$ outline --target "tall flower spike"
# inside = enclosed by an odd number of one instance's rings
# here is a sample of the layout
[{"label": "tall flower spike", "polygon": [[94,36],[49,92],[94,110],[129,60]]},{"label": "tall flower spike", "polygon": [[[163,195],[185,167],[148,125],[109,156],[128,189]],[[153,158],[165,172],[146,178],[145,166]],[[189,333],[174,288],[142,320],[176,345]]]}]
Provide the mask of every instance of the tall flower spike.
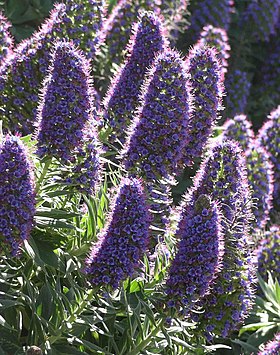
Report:
[{"label": "tall flower spike", "polygon": [[246,10],[244,11],[243,16],[240,17],[240,21],[239,25],[241,28],[243,27],[248,30],[248,34],[256,40],[269,41],[269,36],[275,33],[275,31],[279,18],[280,4],[280,0],[252,0],[249,4]]},{"label": "tall flower spike", "polygon": [[176,237],[180,240],[177,253],[171,265],[167,282],[166,283],[166,292],[169,300],[168,307],[174,307],[184,315],[194,308],[197,300],[209,293],[211,287],[221,267],[224,250],[224,243],[221,222],[222,216],[219,210],[217,203],[213,201],[206,195],[200,195],[194,205],[189,208],[187,212],[182,215],[180,224],[176,233]]},{"label": "tall flower spike", "polygon": [[276,355],[280,353],[280,333],[277,333],[272,340],[265,344],[264,349],[259,352],[258,355]]},{"label": "tall flower spike", "polygon": [[105,43],[108,48],[108,60],[113,63],[119,64],[123,61],[124,55],[124,51],[128,46],[132,28],[134,23],[137,22],[139,15],[140,11],[152,11],[158,15],[159,15],[160,11],[158,5],[160,4],[160,0],[155,1],[147,0],[120,0],[113,10],[111,14],[107,20],[104,24],[103,34],[105,38]]},{"label": "tall flower spike", "polygon": [[251,86],[251,82],[249,80],[248,75],[245,71],[236,70],[232,73],[228,73],[225,82],[225,88],[227,94],[225,100],[225,109],[226,107],[225,113],[227,117],[231,117],[237,114],[244,113],[246,108]]},{"label": "tall flower spike", "polygon": [[187,138],[183,152],[183,156],[182,163],[191,166],[194,158],[200,157],[209,137],[212,133],[213,127],[218,117],[218,112],[222,109],[223,81],[223,77],[222,68],[218,59],[216,50],[198,43],[193,48],[190,52],[186,62],[186,69],[190,76],[190,87],[193,100]]},{"label": "tall flower spike", "polygon": [[35,191],[33,167],[27,155],[26,149],[17,136],[6,136],[0,148],[0,253],[9,254],[15,256],[19,254],[19,249],[25,240],[29,238],[33,222],[35,211]]},{"label": "tall flower spike", "polygon": [[278,106],[277,109],[273,110],[259,132],[257,138],[260,143],[260,145],[264,147],[270,155],[270,158],[274,166],[274,205],[279,208],[280,204],[280,106]]},{"label": "tall flower spike", "polygon": [[38,111],[39,126],[37,138],[38,140],[38,146],[37,154],[41,157],[48,155],[66,162],[71,161],[75,150],[82,147],[83,139],[87,135],[88,126],[93,125],[95,110],[93,105],[94,99],[93,91],[90,78],[89,62],[83,56],[81,52],[74,47],[73,43],[69,42],[57,42],[52,57],[52,62],[49,73],[44,82],[43,89],[43,94]]},{"label": "tall flower spike", "polygon": [[248,314],[252,304],[253,294],[253,283],[255,279],[253,256],[249,231],[250,221],[252,217],[251,208],[251,198],[248,183],[245,160],[242,152],[238,145],[231,141],[226,141],[215,145],[201,166],[200,170],[194,178],[194,185],[185,198],[185,204],[181,207],[186,210],[195,204],[196,199],[202,194],[208,194],[215,200],[219,201],[223,216],[222,225],[224,229],[224,250],[223,267],[217,277],[210,294],[201,299],[197,306],[201,307],[204,312],[191,314],[191,318],[198,323],[197,328],[210,341],[214,335],[225,337],[241,323]]},{"label": "tall flower spike", "polygon": [[258,271],[261,276],[266,281],[268,277],[267,272],[270,271],[273,278],[277,278],[280,283],[280,226],[275,226],[271,227],[269,231],[265,232],[264,238],[260,242],[260,244],[256,252],[257,256],[258,264]]},{"label": "tall flower spike", "polygon": [[10,55],[11,55],[13,47],[13,39],[10,32],[11,24],[4,15],[0,11],[0,65],[1,65],[4,59]]},{"label": "tall flower spike", "polygon": [[[68,0],[66,5],[62,4],[56,4],[49,18],[44,23],[41,28],[28,39],[22,43],[14,50],[14,54],[6,60],[0,70],[0,110],[4,118],[4,127],[12,131],[18,131],[24,134],[29,134],[33,132],[37,113],[38,95],[42,82],[47,72],[51,57],[51,51],[54,41],[59,38],[69,40],[74,39],[87,54],[90,57],[94,54],[99,42],[99,32],[96,27],[102,26],[96,24],[102,17],[102,7],[99,3],[104,3],[90,0]],[[96,13],[96,23],[91,23],[94,18]],[[91,19],[90,26],[88,24],[89,19]]]},{"label": "tall flower spike", "polygon": [[272,208],[273,193],[274,185],[273,170],[273,166],[270,160],[269,155],[265,149],[255,140],[253,143],[245,153],[247,163],[247,167],[249,183],[252,191],[252,198],[255,203],[255,206],[252,210],[256,220],[252,223],[253,227],[255,225],[259,228],[264,228],[266,224],[269,219],[269,213]]},{"label": "tall flower spike", "polygon": [[123,144],[126,136],[126,131],[132,120],[139,102],[140,90],[144,80],[147,70],[152,64],[157,54],[165,50],[167,43],[160,18],[150,12],[145,12],[141,14],[139,21],[134,28],[134,34],[131,39],[130,48],[125,62],[122,68],[116,76],[112,83],[108,93],[104,101],[105,111],[105,118],[113,129],[111,140],[113,144],[117,137]]},{"label": "tall flower spike", "polygon": [[230,21],[230,16],[232,11],[233,1],[231,0],[200,0],[195,2],[190,6],[191,18],[191,23],[188,32],[192,35],[193,41],[196,41],[199,34],[204,26],[208,24],[212,25],[218,28],[222,28],[227,31],[229,27]]},{"label": "tall flower spike", "polygon": [[242,148],[244,152],[251,146],[255,138],[255,136],[252,127],[252,123],[248,120],[246,115],[237,115],[232,119],[230,119],[225,122],[223,126],[223,139],[230,140],[234,140],[238,142]]},{"label": "tall flower spike", "polygon": [[110,286],[115,290],[127,277],[132,276],[140,261],[146,249],[148,241],[148,232],[150,220],[146,199],[141,180],[134,178],[127,178],[122,180],[118,193],[116,197],[108,224],[99,236],[97,244],[93,247],[89,256],[86,261],[86,266],[85,271],[89,276],[90,280],[95,287],[106,286]]},{"label": "tall flower spike", "polygon": [[219,58],[223,71],[224,75],[227,71],[228,63],[228,60],[230,56],[230,50],[229,39],[227,33],[224,29],[220,28],[213,27],[212,25],[206,25],[208,26],[204,26],[200,35],[198,43],[202,46],[214,47],[216,49],[218,60]]},{"label": "tall flower spike", "polygon": [[177,163],[181,157],[183,148],[187,137],[187,129],[189,117],[189,101],[190,99],[188,77],[184,68],[184,63],[178,52],[169,50],[163,53],[158,56],[153,67],[149,72],[146,83],[143,87],[142,105],[137,114],[131,127],[131,132],[122,154],[124,166],[128,170],[141,176],[147,181],[151,182],[166,178],[175,173],[177,167]]}]

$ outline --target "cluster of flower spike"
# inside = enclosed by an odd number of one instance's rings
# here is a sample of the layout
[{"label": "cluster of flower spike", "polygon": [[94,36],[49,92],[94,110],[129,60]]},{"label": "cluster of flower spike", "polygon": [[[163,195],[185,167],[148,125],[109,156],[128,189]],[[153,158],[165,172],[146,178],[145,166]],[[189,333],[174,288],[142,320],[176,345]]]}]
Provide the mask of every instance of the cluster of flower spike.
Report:
[{"label": "cluster of flower spike", "polygon": [[265,344],[265,345],[264,349],[259,352],[258,355],[276,355],[280,353],[280,333],[277,333],[272,340]]},{"label": "cluster of flower spike", "polygon": [[186,143],[183,152],[183,156],[182,163],[188,165],[192,165],[193,159],[200,157],[209,137],[212,133],[213,126],[216,121],[218,112],[222,107],[221,103],[223,92],[223,77],[222,68],[217,57],[216,49],[205,46],[201,43],[197,43],[191,50],[186,62],[186,69],[190,76],[190,87],[193,100],[191,110],[191,117],[188,129],[188,133]]},{"label": "cluster of flower spike", "polygon": [[202,45],[206,45],[209,47],[213,47],[215,48],[217,52],[217,56],[220,61],[221,65],[223,69],[223,71],[224,75],[227,71],[228,64],[228,60],[230,56],[230,48],[229,41],[227,33],[224,29],[220,28],[213,27],[212,25],[208,25],[203,27],[201,34],[200,32],[199,43]]},{"label": "cluster of flower spike", "polygon": [[5,16],[4,17],[2,13],[0,13],[0,64],[2,64],[3,60],[10,55],[11,55],[13,47],[13,40],[10,31],[11,25],[10,23]]},{"label": "cluster of flower spike", "polygon": [[19,253],[19,249],[25,240],[28,239],[32,228],[35,211],[35,193],[33,167],[28,158],[26,150],[24,146],[17,136],[6,136],[0,147],[0,252],[6,255],[11,254],[13,257]]},{"label": "cluster of flower spike", "polygon": [[141,87],[144,81],[145,75],[148,69],[153,63],[157,54],[165,50],[167,45],[167,41],[164,35],[161,19],[150,12],[143,12],[140,18],[134,29],[134,34],[132,38],[126,62],[113,81],[104,102],[104,119],[108,121],[113,131],[111,138],[113,144],[117,138],[124,144],[127,129],[133,119],[136,109],[139,104],[139,99],[141,92]]},{"label": "cluster of flower spike", "polygon": [[280,282],[280,226],[272,226],[269,231],[265,232],[264,238],[261,241],[259,246],[257,250],[258,270],[259,273],[263,279],[267,280],[267,269],[271,272],[272,277],[278,279],[278,282]]},{"label": "cluster of flower spike", "polygon": [[176,237],[180,240],[177,253],[171,265],[167,282],[167,287],[166,292],[169,298],[168,307],[174,307],[182,314],[190,312],[195,306],[195,302],[208,293],[221,267],[224,250],[224,246],[221,221],[222,216],[219,210],[217,202],[211,201],[208,195],[200,195],[194,205],[184,211],[176,234]]},{"label": "cluster of flower spike", "polygon": [[225,101],[226,113],[229,118],[237,114],[244,113],[246,108],[249,94],[250,93],[251,83],[248,78],[248,75],[245,71],[236,70],[226,76],[225,87],[227,94]]},{"label": "cluster of flower spike", "polygon": [[251,218],[251,198],[247,179],[245,159],[239,146],[231,141],[225,141],[214,146],[210,154],[201,165],[201,169],[194,178],[194,186],[186,197],[187,206],[193,206],[200,194],[208,194],[213,199],[219,201],[223,216],[222,225],[224,229],[224,247],[223,268],[218,274],[210,294],[201,299],[197,305],[205,311],[191,314],[191,318],[198,323],[198,328],[209,341],[215,335],[225,337],[240,324],[247,315],[253,299],[254,265],[250,245],[251,241],[248,231]]},{"label": "cluster of flower spike", "polygon": [[270,158],[274,166],[274,202],[275,206],[280,206],[280,105],[278,108],[271,112],[267,120],[262,127],[259,132],[257,138],[260,143],[267,151],[270,155]]},{"label": "cluster of flower spike", "polygon": [[188,86],[189,85],[183,60],[177,52],[169,50],[163,53],[158,56],[153,67],[149,72],[145,86],[142,99],[142,105],[137,114],[132,125],[130,135],[123,152],[124,166],[129,172],[140,174],[145,180],[150,182],[167,178],[176,172],[177,164],[182,155],[182,150],[185,144],[187,137],[187,129],[189,122],[189,111],[188,102],[190,98]]},{"label": "cluster of flower spike", "polygon": [[222,28],[227,31],[229,27],[233,3],[233,0],[199,0],[199,1],[194,2],[193,8],[191,3],[190,11],[192,15],[191,20],[190,28],[187,30],[193,33],[193,40],[195,41],[202,29],[205,25],[210,24],[218,28]]},{"label": "cluster of flower spike", "polygon": [[280,2],[279,0],[259,0],[255,1],[251,1],[248,6],[243,15],[240,19],[240,27],[247,26],[250,34],[258,40],[268,41],[270,35],[275,33],[276,26],[279,20]]},{"label": "cluster of flower spike", "polygon": [[141,180],[134,178],[124,178],[121,184],[107,225],[100,235],[97,244],[93,247],[89,256],[86,262],[85,272],[89,275],[90,280],[95,287],[106,286],[110,286],[114,289],[118,287],[121,281],[125,280],[128,276],[132,276],[138,266],[141,259],[147,247],[148,240],[150,219],[146,199]]},{"label": "cluster of flower spike", "polygon": [[[90,52],[86,51],[88,56],[92,56],[94,52],[93,45],[97,45],[96,40],[96,27],[93,23],[91,30],[85,31],[88,24],[84,22],[94,17],[94,14],[102,14],[102,6],[93,5],[92,0],[78,2],[73,0],[68,0],[67,5],[61,4],[56,4],[49,17],[39,30],[32,35],[32,37],[21,43],[14,51],[13,55],[9,57],[0,70],[0,109],[4,116],[4,126],[13,131],[18,131],[24,134],[30,134],[34,129],[34,124],[36,117],[36,109],[38,101],[38,89],[47,72],[51,56],[50,50],[55,40],[60,38],[71,39],[76,39],[77,33],[79,33],[79,45],[82,49],[86,49],[90,48]],[[99,15],[95,18],[103,17]]]}]

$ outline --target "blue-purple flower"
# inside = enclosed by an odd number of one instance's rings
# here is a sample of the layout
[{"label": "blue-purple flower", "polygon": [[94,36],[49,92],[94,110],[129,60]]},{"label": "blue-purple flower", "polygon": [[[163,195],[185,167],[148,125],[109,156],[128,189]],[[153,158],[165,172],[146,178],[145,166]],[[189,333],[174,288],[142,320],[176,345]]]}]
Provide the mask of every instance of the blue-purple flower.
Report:
[{"label": "blue-purple flower", "polygon": [[29,238],[33,224],[35,209],[35,191],[33,166],[29,158],[26,150],[23,144],[17,136],[6,136],[0,147],[0,252],[6,255],[10,254],[13,256],[17,256],[24,241]]},{"label": "blue-purple flower", "polygon": [[176,51],[170,50],[159,55],[156,60],[154,65],[149,72],[143,91],[143,95],[141,99],[142,105],[134,119],[129,138],[126,143],[124,150],[122,154],[124,167],[129,171],[143,177],[144,180],[151,182],[167,178],[176,172],[178,162],[182,155],[182,150],[185,145],[187,137],[187,130],[189,122],[189,101],[190,99],[188,77],[185,70],[183,60]]},{"label": "blue-purple flower", "polygon": [[134,29],[134,34],[131,39],[130,48],[125,63],[114,79],[104,101],[105,110],[104,117],[108,122],[112,128],[113,132],[110,140],[113,144],[117,137],[121,142],[124,143],[127,129],[133,118],[140,99],[141,87],[144,81],[147,70],[152,65],[157,54],[165,50],[167,43],[162,26],[161,19],[152,13],[148,12],[143,12],[140,18]]},{"label": "blue-purple flower", "polygon": [[277,333],[272,340],[265,344],[264,349],[259,352],[258,355],[278,355],[280,352],[280,333]]},{"label": "blue-purple flower", "polygon": [[124,178],[121,183],[118,193],[114,202],[110,218],[107,225],[98,237],[98,242],[93,247],[86,261],[86,266],[85,271],[94,287],[106,286],[110,286],[115,290],[127,277],[131,277],[139,266],[142,258],[147,247],[148,242],[150,219],[146,197],[141,180],[134,178]]},{"label": "blue-purple flower", "polygon": [[11,55],[13,48],[13,40],[12,36],[10,32],[11,24],[4,15],[0,12],[0,64],[2,64],[3,60],[10,55]]},{"label": "blue-purple flower", "polygon": [[188,165],[192,165],[195,158],[200,157],[209,137],[212,133],[213,127],[218,117],[218,112],[222,109],[223,81],[223,77],[222,68],[218,59],[216,49],[205,46],[201,43],[197,43],[190,52],[186,62],[186,69],[190,76],[190,88],[193,99],[191,110],[191,116],[189,121],[188,132],[183,153],[182,163]]},{"label": "blue-purple flower", "polygon": [[260,242],[259,246],[256,251],[258,264],[258,271],[261,276],[266,281],[268,277],[267,273],[268,271],[271,273],[272,277],[276,279],[280,282],[280,226],[274,224],[269,231],[265,232],[264,237]]},{"label": "blue-purple flower", "polygon": [[200,195],[194,205],[184,211],[180,218],[180,223],[175,236],[179,239],[178,251],[172,261],[166,286],[166,292],[169,300],[167,305],[175,308],[184,315],[188,314],[195,307],[195,303],[202,297],[210,293],[215,279],[222,266],[222,259],[224,251],[224,245],[222,227],[221,221],[222,217],[217,202],[211,201],[208,195]]}]

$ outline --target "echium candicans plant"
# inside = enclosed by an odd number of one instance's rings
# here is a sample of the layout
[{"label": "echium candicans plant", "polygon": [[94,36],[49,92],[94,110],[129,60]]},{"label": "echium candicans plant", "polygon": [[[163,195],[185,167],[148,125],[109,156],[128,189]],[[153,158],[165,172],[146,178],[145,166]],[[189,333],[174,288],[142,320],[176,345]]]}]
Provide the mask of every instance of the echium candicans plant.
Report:
[{"label": "echium candicans plant", "polygon": [[120,0],[116,6],[114,7],[112,12],[104,24],[103,32],[103,36],[105,39],[105,45],[107,49],[107,60],[112,63],[119,64],[123,62],[124,57],[124,53],[127,48],[131,36],[131,32],[133,28],[133,24],[138,20],[141,11],[151,11],[159,15],[160,11],[159,7],[161,0],[154,1],[148,0]]},{"label": "echium candicans plant", "polygon": [[232,8],[234,4],[232,0],[199,0],[192,3],[190,7],[191,17],[191,23],[186,36],[191,36],[194,42],[198,39],[199,34],[204,26],[208,24],[218,28],[221,28],[227,31],[230,25]]},{"label": "echium candicans plant", "polygon": [[7,135],[0,145],[0,254],[16,256],[20,253],[20,248],[25,240],[29,238],[33,224],[35,209],[35,197],[34,174],[32,163],[28,156],[28,152],[20,140],[18,136]]},{"label": "echium candicans plant", "polygon": [[212,133],[213,127],[218,117],[218,113],[222,108],[223,84],[223,74],[221,64],[217,57],[217,53],[215,49],[204,45],[198,42],[191,50],[186,61],[186,69],[190,77],[190,88],[193,101],[191,108],[191,116],[189,124],[187,137],[184,148],[183,153],[182,163],[191,166],[195,158],[200,157],[209,137]]},{"label": "echium candicans plant", "polygon": [[239,27],[247,30],[246,32],[247,36],[251,36],[253,40],[269,41],[270,35],[274,34],[279,20],[280,6],[280,0],[252,0],[248,5],[248,6],[240,18]]},{"label": "echium candicans plant", "polygon": [[97,243],[93,246],[89,255],[86,261],[85,271],[94,287],[109,286],[114,289],[120,286],[120,283],[128,277],[132,277],[136,270],[140,266],[140,262],[147,248],[149,233],[150,218],[149,209],[143,183],[140,179],[128,177],[122,180],[117,194],[112,206],[111,214],[108,220],[108,224],[99,234]]},{"label": "echium candicans plant", "polygon": [[[37,153],[40,158],[44,157],[55,158],[66,165],[69,163],[77,164],[73,172],[73,177],[68,176],[68,182],[80,184],[84,188],[88,183],[90,191],[96,181],[99,167],[97,140],[95,125],[96,112],[94,104],[94,91],[90,75],[90,63],[83,55],[81,51],[76,48],[72,42],[57,41],[52,56],[51,64],[48,75],[43,84],[43,94],[39,105],[38,112]],[[82,163],[78,160],[80,155]]]},{"label": "echium candicans plant", "polygon": [[210,341],[214,336],[227,337],[230,332],[237,329],[247,315],[251,307],[253,298],[255,277],[254,262],[249,229],[252,217],[251,206],[251,196],[248,184],[245,159],[240,147],[234,141],[216,142],[212,148],[194,179],[194,186],[187,193],[185,199],[187,206],[193,206],[200,194],[208,194],[214,201],[218,201],[223,215],[222,223],[224,234],[224,249],[223,266],[216,279],[209,294],[202,298],[196,305],[202,312],[195,312],[190,314],[191,319],[197,322],[197,329]]},{"label": "echium candicans plant", "polygon": [[187,130],[189,122],[189,103],[191,99],[188,78],[183,60],[177,51],[173,50],[167,50],[156,58],[154,65],[149,72],[145,83],[142,89],[141,105],[130,128],[130,132],[122,154],[123,164],[129,172],[138,174],[146,181],[151,183],[163,179],[167,179],[177,171],[177,164],[182,155],[182,150],[185,144],[187,137]]},{"label": "echium candicans plant", "polygon": [[258,247],[256,251],[258,264],[258,271],[261,276],[266,281],[268,277],[267,272],[269,271],[274,279],[275,277],[280,283],[280,226],[275,225],[270,228],[270,230],[265,232],[263,238],[260,242]]},{"label": "echium candicans plant", "polygon": [[250,92],[251,87],[251,83],[249,79],[249,75],[245,72],[237,69],[228,73],[226,77],[225,84],[225,88],[227,95],[225,99],[225,114],[228,118],[238,114],[244,113],[246,109]]},{"label": "echium candicans plant", "polygon": [[217,56],[221,63],[222,68],[224,73],[228,72],[227,71],[228,64],[228,60],[230,56],[230,50],[229,39],[227,33],[224,29],[220,28],[213,27],[212,25],[208,25],[204,26],[200,34],[199,40],[198,42],[202,45],[206,45],[209,47],[213,47],[215,48],[217,52]]},{"label": "echium candicans plant", "polygon": [[179,241],[178,250],[171,265],[166,283],[166,292],[168,300],[167,305],[170,310],[174,309],[183,316],[187,316],[196,306],[197,301],[209,293],[216,277],[222,266],[222,259],[224,251],[224,246],[222,226],[222,215],[217,201],[212,201],[208,195],[200,195],[192,206],[187,207],[181,211],[180,220],[175,236]]},{"label": "echium candicans plant", "polygon": [[165,50],[168,43],[164,31],[161,18],[150,12],[143,12],[139,18],[139,22],[135,25],[128,52],[126,61],[113,80],[106,97],[104,101],[104,118],[112,128],[113,131],[110,140],[113,144],[117,137],[123,144],[125,140],[128,126],[130,125],[138,106],[141,93],[141,87],[144,81],[146,72],[153,63],[157,54]]},{"label": "echium candicans plant", "polygon": [[11,24],[4,15],[0,12],[0,65],[1,65],[4,59],[10,55],[11,55],[13,47],[13,40],[12,36],[10,32]]},{"label": "echium candicans plant", "polygon": [[252,123],[248,119],[246,115],[242,114],[238,115],[237,115],[232,119],[228,119],[224,124],[222,128],[223,128],[223,139],[232,140],[233,140],[237,141],[242,148],[244,152],[253,144],[255,137],[254,132],[252,128]]},{"label": "echium candicans plant", "polygon": [[268,117],[268,119],[263,125],[259,131],[257,138],[261,145],[266,149],[270,156],[270,158],[274,166],[274,206],[279,208],[280,204],[280,105],[274,110],[272,111]]},{"label": "echium candicans plant", "polygon": [[88,24],[89,19],[93,20],[97,12],[96,21],[100,22],[101,14],[103,13],[101,3],[93,2],[99,5],[93,5],[92,0],[82,1],[68,0],[66,5],[62,3],[55,5],[49,17],[43,24],[40,29],[36,32],[28,39],[22,42],[14,51],[13,55],[6,60],[0,70],[0,109],[4,117],[4,128],[8,128],[12,131],[18,131],[24,134],[29,134],[33,132],[38,100],[38,93],[50,63],[51,53],[53,42],[57,39],[75,39],[79,36],[79,45],[91,58],[98,46],[99,33],[96,29],[96,24]]},{"label": "echium candicans plant", "polygon": [[257,355],[276,355],[280,353],[280,333],[276,333],[273,339],[265,344],[263,349],[257,353],[259,354]]}]

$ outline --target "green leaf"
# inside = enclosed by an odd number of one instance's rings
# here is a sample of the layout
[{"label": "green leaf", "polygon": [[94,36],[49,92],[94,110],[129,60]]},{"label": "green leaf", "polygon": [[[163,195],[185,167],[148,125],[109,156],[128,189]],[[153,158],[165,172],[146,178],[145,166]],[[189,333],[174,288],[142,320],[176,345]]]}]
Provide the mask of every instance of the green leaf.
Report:
[{"label": "green leaf", "polygon": [[237,344],[241,346],[244,349],[250,352],[250,355],[253,351],[253,353],[257,353],[258,352],[258,348],[255,347],[247,343],[237,339],[238,340],[232,340],[232,342]]},{"label": "green leaf", "polygon": [[241,328],[239,332],[239,336],[243,334],[244,332],[249,331],[256,331],[258,329],[269,326],[274,325],[275,325],[275,322],[261,322],[259,323],[255,323],[246,325]]},{"label": "green leaf", "polygon": [[81,216],[80,214],[57,209],[41,207],[41,208],[36,211],[36,216],[46,217],[54,219],[68,219]]}]

